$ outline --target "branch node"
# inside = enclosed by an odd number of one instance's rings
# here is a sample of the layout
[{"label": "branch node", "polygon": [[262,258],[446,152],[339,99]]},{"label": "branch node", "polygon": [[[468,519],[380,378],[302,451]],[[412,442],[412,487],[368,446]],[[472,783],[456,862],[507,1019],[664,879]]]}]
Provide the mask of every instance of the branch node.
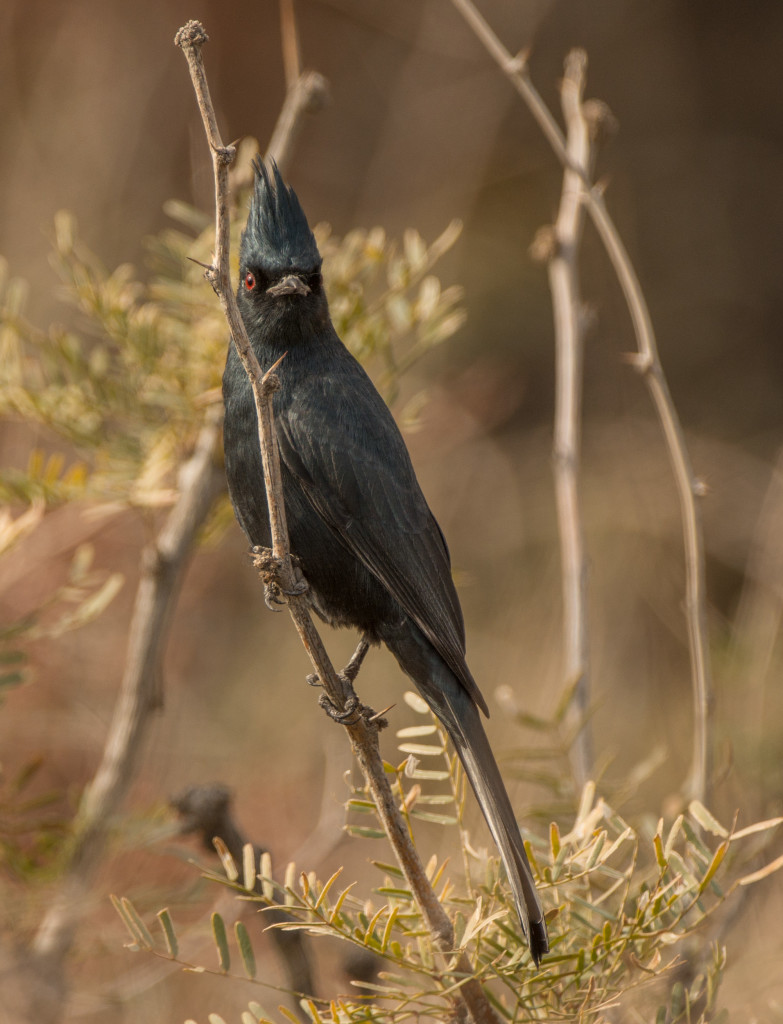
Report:
[{"label": "branch node", "polygon": [[147,546],[142,553],[141,560],[141,565],[142,573],[147,574],[157,580],[161,580],[170,566],[171,559],[164,555],[159,546],[153,543]]},{"label": "branch node", "polygon": [[280,389],[281,385],[280,379],[276,374],[267,372],[262,379],[259,386],[262,394],[265,397],[273,394]]},{"label": "branch node", "polygon": [[220,146],[215,148],[215,154],[219,162],[227,166],[231,166],[235,160],[237,149],[233,143],[228,145]]},{"label": "branch node", "polygon": [[627,352],[622,354],[621,359],[629,365],[641,375],[645,375],[651,372],[653,365],[653,360],[651,354],[644,352]]},{"label": "branch node", "polygon": [[506,71],[510,74],[523,74],[526,72],[530,49],[529,47],[524,47],[512,58],[509,59],[506,64]]},{"label": "branch node", "polygon": [[557,234],[554,226],[550,224],[540,227],[536,233],[532,242],[529,247],[529,255],[535,262],[542,263],[549,263],[554,259],[558,252],[558,245]]},{"label": "branch node", "polygon": [[616,134],[619,128],[619,122],[605,102],[598,99],[588,99],[582,105],[582,112],[589,131],[591,141],[601,143]]},{"label": "branch node", "polygon": [[323,75],[316,71],[304,71],[299,79],[298,88],[301,92],[302,102],[302,108],[305,113],[316,113],[322,110],[328,103],[330,99],[330,93],[328,80]]}]

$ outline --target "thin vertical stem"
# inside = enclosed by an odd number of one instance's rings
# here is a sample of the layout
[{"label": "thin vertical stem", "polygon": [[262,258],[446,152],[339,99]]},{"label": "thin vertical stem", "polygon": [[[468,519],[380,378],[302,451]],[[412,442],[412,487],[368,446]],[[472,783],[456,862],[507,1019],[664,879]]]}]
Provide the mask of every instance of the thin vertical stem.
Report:
[{"label": "thin vertical stem", "polygon": [[[579,483],[580,471],[583,340],[584,335],[578,269],[578,251],[584,221],[583,186],[580,177],[569,168],[565,168],[559,211],[553,230],[548,228],[538,236],[551,241],[546,250],[555,329],[556,375],[553,469],[560,543],[563,608],[563,661],[565,685],[572,692],[565,719],[573,736],[569,752],[575,784],[579,792],[593,775],[592,736],[587,718],[590,700],[590,673],[588,631],[587,566]],[[584,51],[574,50],[567,57],[560,98],[568,130],[568,150],[572,163],[581,166],[591,165],[590,131],[581,106],[587,61]],[[534,243],[534,255],[540,251],[540,245]]]}]

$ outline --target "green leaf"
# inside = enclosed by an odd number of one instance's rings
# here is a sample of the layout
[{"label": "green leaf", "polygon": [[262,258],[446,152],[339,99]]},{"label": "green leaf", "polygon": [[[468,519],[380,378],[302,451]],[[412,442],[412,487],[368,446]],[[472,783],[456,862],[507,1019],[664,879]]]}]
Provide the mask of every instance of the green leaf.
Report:
[{"label": "green leaf", "polygon": [[261,878],[262,890],[263,896],[271,903],[274,898],[274,884],[272,878],[272,867],[271,856],[268,851],[264,851],[261,856],[259,874]]},{"label": "green leaf", "polygon": [[218,956],[220,969],[225,973],[230,969],[230,955],[225,924],[221,915],[217,912],[213,912],[211,918],[212,930]]},{"label": "green leaf", "polygon": [[728,830],[717,821],[714,817],[701,802],[697,800],[693,800],[689,805],[689,811],[696,821],[707,831],[714,835],[725,838],[729,835]]},{"label": "green leaf", "polygon": [[444,815],[426,811],[420,810],[415,806],[411,811],[411,816],[421,820],[445,826],[451,826],[456,824],[458,819],[452,815]]},{"label": "green leaf", "polygon": [[771,874],[783,868],[783,854],[773,861],[757,871],[740,878],[738,884],[743,886],[752,884],[767,877]]},{"label": "green leaf", "polygon": [[149,931],[129,899],[123,897],[121,901],[122,908],[132,921],[141,939],[141,947],[147,949],[152,949],[154,946],[154,941]]},{"label": "green leaf", "polygon": [[255,888],[257,878],[256,871],[255,851],[252,843],[245,843],[243,847],[243,884],[245,889],[252,892]]},{"label": "green leaf", "polygon": [[269,1019],[269,1016],[262,1006],[257,1002],[251,1000],[248,1004],[249,1011],[260,1021],[265,1021]]},{"label": "green leaf", "polygon": [[661,871],[664,872],[668,869],[668,864],[664,855],[662,840],[660,835],[656,833],[653,838],[656,860]]},{"label": "green leaf", "polygon": [[172,958],[176,959],[178,955],[178,943],[169,910],[167,908],[158,912],[157,916],[164,934],[164,937],[169,953]]},{"label": "green leaf", "polygon": [[385,838],[385,832],[376,828],[353,825],[345,825],[345,831],[354,836],[361,838],[377,839],[381,838]]},{"label": "green leaf", "polygon": [[442,756],[444,752],[444,748],[442,745],[438,746],[413,743],[404,743],[398,745],[401,752],[415,755],[416,756]]},{"label": "green leaf", "polygon": [[340,895],[331,913],[329,920],[330,924],[335,922],[336,919],[340,912],[344,902],[352,889],[358,882],[354,881],[350,885],[346,887]]},{"label": "green leaf", "polygon": [[292,906],[296,903],[294,889],[296,874],[296,863],[292,861],[287,864],[284,881],[285,899],[286,906]]},{"label": "green leaf", "polygon": [[559,828],[555,822],[550,822],[550,844],[552,859],[553,863],[556,860],[561,849],[561,842]]},{"label": "green leaf", "polygon": [[438,727],[434,723],[429,725],[414,726],[401,729],[396,732],[397,738],[402,739],[431,735],[437,732]]},{"label": "green leaf", "polygon": [[245,972],[249,979],[253,980],[256,976],[256,962],[252,945],[249,935],[245,926],[241,921],[237,921],[234,926],[235,936]]},{"label": "green leaf", "polygon": [[434,770],[414,768],[410,773],[406,772],[409,778],[424,781],[444,781],[450,778],[450,772],[443,770]]},{"label": "green leaf", "polygon": [[729,848],[730,843],[729,840],[724,840],[718,847],[706,872],[699,885],[699,893],[703,892],[714,876],[723,860]]},{"label": "green leaf", "polygon": [[586,865],[586,870],[591,871],[595,866],[599,858],[605,844],[607,838],[607,834],[606,830],[601,830],[595,841]]},{"label": "green leaf", "polygon": [[220,837],[215,836],[212,841],[215,849],[221,861],[225,873],[229,881],[233,882],[238,880],[239,874],[238,869],[234,860],[224,841]]},{"label": "green leaf", "polygon": [[134,945],[140,949],[144,948],[145,944],[143,940],[142,934],[137,927],[134,919],[127,911],[122,900],[113,894],[109,897],[113,905],[129,933]]},{"label": "green leaf", "polygon": [[397,865],[374,860],[370,862],[380,870],[395,877],[404,877],[404,874],[401,868]]},{"label": "green leaf", "polygon": [[425,701],[416,693],[412,691],[405,691],[403,698],[408,705],[410,707],[416,712],[420,714],[425,714],[429,713],[429,708]]},{"label": "green leaf", "polygon": [[381,951],[386,952],[391,936],[392,929],[396,920],[398,914],[399,908],[395,906],[392,908],[385,926],[383,935],[381,939]]},{"label": "green leaf", "polygon": [[343,866],[337,869],[324,885],[314,906],[314,910],[318,910],[325,900],[332,885],[343,872]]}]

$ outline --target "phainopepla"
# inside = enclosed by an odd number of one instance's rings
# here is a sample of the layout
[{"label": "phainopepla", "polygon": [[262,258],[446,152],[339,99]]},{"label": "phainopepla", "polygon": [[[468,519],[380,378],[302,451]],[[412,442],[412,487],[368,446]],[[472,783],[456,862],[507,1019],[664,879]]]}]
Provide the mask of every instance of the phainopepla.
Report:
[{"label": "phainopepla", "polygon": [[[239,306],[253,349],[263,369],[287,354],[279,373],[281,387],[273,397],[291,551],[299,559],[313,610],[330,625],[357,627],[371,642],[384,642],[446,729],[458,753],[502,857],[535,963],[548,951],[546,924],[514,813],[478,713],[489,711],[466,663],[463,618],[451,575],[449,553],[442,533],[421,492],[404,441],[388,409],[363,369],[341,342],[331,322],[321,277],[321,256],[297,197],[273,164],[272,171],[256,161],[254,194],[240,248]],[[225,463],[230,493],[237,519],[252,545],[269,547],[271,539],[253,395],[244,370],[231,344],[223,379]]]}]

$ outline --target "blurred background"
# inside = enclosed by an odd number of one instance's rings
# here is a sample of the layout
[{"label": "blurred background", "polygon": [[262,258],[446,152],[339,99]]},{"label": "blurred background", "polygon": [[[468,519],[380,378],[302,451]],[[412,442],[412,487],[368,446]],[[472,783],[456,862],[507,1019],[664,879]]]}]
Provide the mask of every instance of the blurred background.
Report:
[{"label": "blurred background", "polygon": [[[561,170],[525,108],[448,0],[297,0],[303,64],[327,76],[332,100],[302,130],[288,175],[312,222],[328,222],[336,234],[381,224],[394,237],[411,225],[430,241],[457,217],[466,230],[435,273],[463,287],[467,324],[405,379],[402,399],[423,389],[427,399],[409,443],[424,491],[449,540],[467,624],[469,662],[493,710],[491,738],[501,756],[518,751],[528,737],[507,722],[494,695],[501,684],[532,714],[551,715],[563,690],[559,564],[552,483],[553,331],[546,271],[527,255],[536,230],[555,218]],[[774,0],[743,7],[717,0],[597,0],[593,3],[485,0],[480,7],[510,51],[527,48],[533,81],[559,117],[558,82],[567,50],[584,46],[589,56],[587,95],[607,102],[620,127],[599,152],[597,172],[648,299],[664,365],[698,473],[708,485],[704,511],[717,705],[717,816],[743,824],[783,812],[780,619],[783,561],[778,525],[783,506],[776,470],[783,422],[781,241],[783,230],[783,92],[779,85],[783,8]],[[130,261],[143,273],[144,237],[165,227],[164,201],[175,197],[212,211],[212,171],[185,63],[172,38],[186,19],[199,18],[211,36],[204,55],[224,139],[253,135],[265,146],[285,93],[276,2],[5,0],[0,9],[0,252],[31,287],[28,315],[40,326],[69,317],[48,260],[55,211],[73,210],[85,240],[109,267]],[[691,709],[679,510],[663,442],[643,385],[621,357],[635,345],[621,293],[589,225],[581,259],[583,293],[593,315],[585,356],[583,500],[590,562],[590,615],[595,737],[607,797],[622,793],[621,813],[656,818],[669,812],[690,761]],[[287,618],[268,615],[238,527],[201,552],[188,572],[165,660],[165,709],[157,718],[126,810],[140,837],[168,797],[184,786],[219,779],[233,788],[242,826],[282,864],[309,835],[324,803],[340,804],[348,788],[325,762],[351,763],[303,682],[308,666]],[[6,769],[43,757],[37,786],[59,792],[63,816],[70,815],[100,756],[121,673],[140,552],[150,524],[131,513],[98,523],[67,507],[52,510],[0,582],[0,614],[14,616],[35,604],[84,539],[96,545],[96,565],[126,574],[124,590],[96,624],[33,650],[34,680],[9,694],[0,712],[0,756]],[[130,841],[114,850],[96,887],[95,909],[76,954],[73,1019],[169,1021],[203,1012],[206,979],[115,982],[139,966],[122,948],[124,930],[105,902],[108,890],[136,896],[151,909],[196,896],[197,876],[184,859],[196,850],[185,842],[139,849]],[[733,932],[723,1002],[748,1020],[782,1019],[781,884],[774,878],[744,903]],[[360,695],[376,708],[396,701],[392,728],[410,724],[400,675],[385,652],[373,652],[360,680]],[[548,822],[544,791],[512,779],[517,805],[539,831]],[[324,878],[341,862],[361,873],[368,844],[346,842],[315,867]],[[1,923],[25,938],[43,909],[20,898]],[[2,462],[24,464],[26,439],[9,424],[0,433]],[[355,638],[332,634],[326,638],[337,662],[347,660]],[[635,787],[628,782],[642,762],[654,765]]]}]

